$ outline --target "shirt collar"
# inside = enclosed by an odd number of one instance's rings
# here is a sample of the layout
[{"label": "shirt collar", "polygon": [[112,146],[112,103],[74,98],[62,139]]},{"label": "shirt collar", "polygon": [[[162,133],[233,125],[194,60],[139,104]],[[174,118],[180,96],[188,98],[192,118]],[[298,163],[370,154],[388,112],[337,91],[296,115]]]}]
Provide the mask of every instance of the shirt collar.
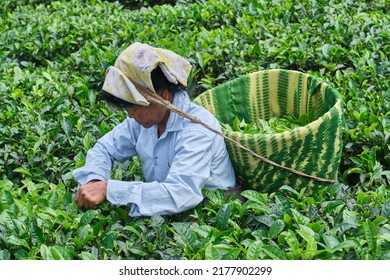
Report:
[{"label": "shirt collar", "polygon": [[[185,91],[179,91],[174,94],[173,102],[172,102],[174,106],[181,110],[181,111],[188,112],[190,105],[190,99],[188,95]],[[184,117],[181,116],[176,113],[172,112],[170,112],[169,118],[168,118],[166,131],[169,132],[182,130],[183,128],[183,123]]]}]

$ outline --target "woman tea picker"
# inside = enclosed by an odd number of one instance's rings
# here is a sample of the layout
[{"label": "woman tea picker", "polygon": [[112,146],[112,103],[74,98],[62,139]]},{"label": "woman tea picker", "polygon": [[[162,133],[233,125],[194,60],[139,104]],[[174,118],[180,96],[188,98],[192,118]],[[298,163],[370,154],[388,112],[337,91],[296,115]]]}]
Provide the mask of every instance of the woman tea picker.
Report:
[{"label": "woman tea picker", "polygon": [[[191,102],[184,88],[187,84],[187,79],[191,67],[188,61],[173,52],[159,48],[154,48],[145,44],[134,43],[121,53],[117,59],[114,66],[107,69],[103,90],[107,102],[127,109],[128,117],[111,131],[98,140],[94,147],[88,151],[85,166],[74,170],[73,175],[80,185],[74,199],[79,207],[85,209],[94,208],[107,199],[112,204],[130,206],[130,216],[149,216],[153,214],[167,215],[181,212],[194,207],[203,200],[202,189],[206,188],[211,190],[235,188],[236,184],[234,171],[223,138],[199,124],[193,122],[171,111],[162,105],[150,102],[137,90],[134,83],[145,87],[188,114],[196,117],[213,128],[220,130],[219,124],[215,117],[205,109]],[[125,161],[137,155],[141,158],[145,181],[118,181],[109,178],[114,161]]]}]

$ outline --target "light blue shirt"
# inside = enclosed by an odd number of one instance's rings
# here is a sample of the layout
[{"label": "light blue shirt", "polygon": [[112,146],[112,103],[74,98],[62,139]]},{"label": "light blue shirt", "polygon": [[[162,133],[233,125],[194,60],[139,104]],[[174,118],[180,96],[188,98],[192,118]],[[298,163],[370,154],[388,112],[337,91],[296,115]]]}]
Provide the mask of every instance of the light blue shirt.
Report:
[{"label": "light blue shirt", "polygon": [[[80,185],[84,184],[94,179],[108,180],[107,191],[107,200],[115,205],[130,205],[130,216],[150,216],[154,214],[167,215],[181,212],[193,208],[203,200],[202,189],[227,189],[236,186],[236,180],[233,168],[225,145],[224,138],[205,128],[175,113],[170,112],[165,132],[158,138],[157,131],[157,125],[147,129],[140,126],[133,118],[127,118],[111,131],[98,140],[94,147],[88,151],[85,166],[73,171],[73,175]],[[142,165],[145,182],[137,181],[128,182],[109,179],[111,170],[115,161],[123,162],[135,156],[139,155]],[[204,108],[193,103],[185,92],[178,92],[174,95],[173,104],[183,111],[200,119],[214,129],[220,130],[220,125],[213,115]]]}]

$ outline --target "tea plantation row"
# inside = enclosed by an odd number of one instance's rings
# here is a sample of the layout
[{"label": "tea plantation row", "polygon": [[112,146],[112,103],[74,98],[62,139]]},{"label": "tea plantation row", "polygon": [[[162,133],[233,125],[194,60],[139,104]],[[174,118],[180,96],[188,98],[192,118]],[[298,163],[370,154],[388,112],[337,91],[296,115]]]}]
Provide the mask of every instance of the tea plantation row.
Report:
[{"label": "tea plantation row", "polygon": [[[384,1],[335,1],[296,0],[170,1],[171,5],[156,5],[155,1],[108,1],[19,1],[3,0],[0,9],[0,224],[0,259],[390,259],[390,253],[390,80],[389,76],[390,26],[389,5]],[[263,69],[280,68],[299,70],[323,79],[339,90],[345,100],[345,114],[348,127],[344,135],[344,147],[338,183],[314,192],[310,189],[294,190],[292,186],[282,186],[278,192],[269,194],[248,190],[243,193],[247,202],[224,197],[222,192],[203,192],[208,200],[191,211],[170,217],[157,216],[135,219],[128,217],[126,209],[105,204],[95,210],[80,211],[73,201],[76,185],[70,172],[84,163],[86,152],[96,140],[124,118],[123,114],[111,111],[97,100],[106,69],[123,49],[136,41],[170,49],[188,58],[195,68],[190,78],[189,93],[194,97],[205,90],[244,74]],[[130,180],[141,177],[140,162],[136,159],[117,166],[112,178]],[[140,2],[146,3],[146,7],[134,9]]]}]

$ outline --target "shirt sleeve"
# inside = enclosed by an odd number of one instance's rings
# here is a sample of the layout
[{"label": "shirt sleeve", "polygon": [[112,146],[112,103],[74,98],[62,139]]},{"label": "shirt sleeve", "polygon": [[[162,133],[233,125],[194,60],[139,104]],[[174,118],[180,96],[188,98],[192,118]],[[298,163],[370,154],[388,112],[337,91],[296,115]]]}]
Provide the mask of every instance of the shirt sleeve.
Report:
[{"label": "shirt sleeve", "polygon": [[154,181],[145,183],[141,182],[126,182],[113,180],[109,180],[107,188],[107,199],[112,203],[118,205],[126,205],[130,204],[130,216],[150,216],[153,214],[168,215],[182,212],[192,208],[199,204],[203,199],[202,190],[210,174],[211,162],[212,155],[211,150],[213,143],[213,136],[201,128],[198,130],[193,130],[181,133],[177,140],[175,154],[170,169],[166,178],[163,182]]},{"label": "shirt sleeve", "polygon": [[130,120],[128,118],[98,140],[94,147],[87,152],[86,161],[84,166],[74,170],[72,174],[77,182],[81,185],[95,179],[100,180],[109,180],[110,174],[114,161],[118,161],[122,162],[136,155],[135,146],[136,139],[135,138],[134,131],[129,127],[132,125]]}]

